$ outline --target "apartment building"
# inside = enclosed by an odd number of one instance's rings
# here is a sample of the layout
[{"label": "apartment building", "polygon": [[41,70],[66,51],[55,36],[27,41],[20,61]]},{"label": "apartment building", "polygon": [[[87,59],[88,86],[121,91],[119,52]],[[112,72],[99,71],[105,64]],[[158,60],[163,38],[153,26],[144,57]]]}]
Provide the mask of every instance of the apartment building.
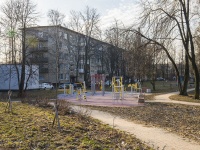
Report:
[{"label": "apartment building", "polygon": [[[111,45],[107,43],[98,40],[84,35],[61,26],[38,26],[34,27],[26,28],[27,50],[27,61],[31,64],[35,64],[39,65],[39,79],[40,83],[43,82],[49,82],[56,83],[57,80],[59,83],[74,82],[76,81],[81,83],[84,79],[84,75],[85,69],[84,71],[85,53],[86,39],[90,38],[89,49],[88,47],[87,72],[88,77],[93,74],[102,73],[102,72],[106,73],[106,68],[103,64],[103,57],[104,53]],[[56,81],[56,76],[58,78]]]}]

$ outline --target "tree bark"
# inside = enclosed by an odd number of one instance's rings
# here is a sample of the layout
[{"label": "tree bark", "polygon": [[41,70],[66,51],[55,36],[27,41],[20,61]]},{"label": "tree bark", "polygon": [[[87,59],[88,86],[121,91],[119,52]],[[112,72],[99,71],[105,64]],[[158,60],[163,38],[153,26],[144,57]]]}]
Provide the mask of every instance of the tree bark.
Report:
[{"label": "tree bark", "polygon": [[87,75],[88,71],[87,67],[88,55],[88,43],[86,42],[85,50],[85,54],[84,67],[84,80],[86,83],[87,85]]},{"label": "tree bark", "polygon": [[195,99],[199,99],[199,75],[198,68],[195,62],[195,60],[192,60],[192,64],[194,72],[195,80],[195,93],[194,97]]},{"label": "tree bark", "polygon": [[156,80],[152,81],[154,80],[150,81],[150,82],[152,86],[154,92],[156,90],[155,81]]},{"label": "tree bark", "polygon": [[187,90],[189,78],[189,62],[187,54],[185,57],[185,68],[184,79],[183,88],[180,94],[181,95],[188,96]]},{"label": "tree bark", "polygon": [[22,55],[21,70],[21,76],[19,86],[19,91],[18,95],[19,97],[23,97],[25,96],[24,89],[25,74],[25,68],[26,54],[25,45],[26,31],[26,26],[24,22],[22,32]]}]

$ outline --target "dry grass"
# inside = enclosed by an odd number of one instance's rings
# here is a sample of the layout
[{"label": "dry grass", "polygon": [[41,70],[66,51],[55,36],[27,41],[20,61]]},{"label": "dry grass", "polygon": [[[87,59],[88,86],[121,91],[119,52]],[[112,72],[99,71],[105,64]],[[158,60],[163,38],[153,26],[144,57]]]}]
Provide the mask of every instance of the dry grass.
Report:
[{"label": "dry grass", "polygon": [[27,104],[23,104],[19,102],[13,102],[13,113],[5,113],[6,102],[0,102],[0,149],[15,149],[24,150],[39,149],[37,150],[44,149],[51,150],[60,149],[87,150],[120,149],[124,148],[127,149],[151,149],[143,144],[138,140],[134,137],[117,130],[113,130],[111,127],[102,124],[98,121],[94,120],[87,116],[81,117],[80,118],[81,114],[72,114],[68,113],[68,115],[60,116],[61,132],[58,132],[57,127],[52,127],[52,123],[54,115],[54,113],[51,108],[36,107],[32,105]]},{"label": "dry grass", "polygon": [[190,91],[189,93],[188,91],[188,96],[177,95],[173,95],[169,97],[170,99],[178,101],[192,102],[196,103],[200,103],[200,99],[194,99],[194,97],[195,91]]},{"label": "dry grass", "polygon": [[200,134],[199,130],[200,126],[200,106],[190,106],[178,104],[174,104],[154,103],[146,103],[144,107],[121,108],[99,107],[94,107],[93,105],[92,109],[96,109],[114,114],[126,119],[141,123],[146,125],[150,125],[160,127],[172,132],[176,133],[182,136],[187,138],[192,139],[200,143]]},{"label": "dry grass", "polygon": [[169,97],[171,100],[182,101],[189,102],[200,103],[200,100],[198,100],[194,99],[194,95],[183,96],[181,95],[173,95]]},{"label": "dry grass", "polygon": [[151,82],[146,81],[148,82],[143,82],[142,87],[147,89],[151,89],[152,93],[165,93],[174,92],[178,90],[177,84],[176,81],[156,81],[155,85],[156,89],[154,92],[152,86],[150,83]]},{"label": "dry grass", "polygon": [[[55,99],[56,97],[56,91],[54,90],[29,90],[28,92],[27,90],[24,98],[19,98],[17,97],[18,93],[17,91],[13,91],[11,97],[12,101],[30,101],[34,100],[38,98],[39,99]],[[7,92],[1,92],[0,95],[1,99],[0,99],[1,101],[5,101],[6,100],[8,96]],[[58,91],[58,93],[62,93],[62,91]]]},{"label": "dry grass", "polygon": [[150,94],[145,94],[145,100],[155,100],[155,96],[159,95],[161,95],[157,93],[154,93]]}]

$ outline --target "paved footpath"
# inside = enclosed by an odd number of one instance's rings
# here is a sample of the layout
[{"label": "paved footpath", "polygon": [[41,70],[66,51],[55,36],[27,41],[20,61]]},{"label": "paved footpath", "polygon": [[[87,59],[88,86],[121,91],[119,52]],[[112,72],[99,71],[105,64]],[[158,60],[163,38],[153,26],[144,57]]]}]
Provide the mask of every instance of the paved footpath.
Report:
[{"label": "paved footpath", "polygon": [[[200,150],[200,144],[197,143],[186,138],[181,137],[176,134],[169,132],[161,128],[154,127],[150,126],[146,126],[142,124],[134,123],[134,122],[123,119],[117,116],[114,116],[108,113],[96,110],[93,110],[79,106],[74,106],[75,111],[84,111],[88,110],[90,112],[90,116],[101,121],[106,124],[110,125],[112,128],[114,122],[114,128],[116,128],[120,130],[125,131],[136,136],[136,137],[150,146],[156,149],[163,150]],[[156,98],[155,102],[164,102],[177,103],[193,105],[200,105],[199,103],[190,103],[178,101],[173,101],[168,98],[169,96],[173,94],[178,94],[176,93],[170,93],[172,94],[168,94],[156,96]]]},{"label": "paved footpath", "polygon": [[[172,93],[164,94],[156,96],[155,95],[155,100],[148,100],[150,101],[147,100],[146,102],[156,102],[171,103],[175,103],[179,104],[192,105],[200,106],[200,103],[187,102],[181,101],[177,101],[169,99],[170,96],[173,95],[178,94],[178,92],[174,92]],[[190,89],[187,91],[191,91],[195,89]]]}]

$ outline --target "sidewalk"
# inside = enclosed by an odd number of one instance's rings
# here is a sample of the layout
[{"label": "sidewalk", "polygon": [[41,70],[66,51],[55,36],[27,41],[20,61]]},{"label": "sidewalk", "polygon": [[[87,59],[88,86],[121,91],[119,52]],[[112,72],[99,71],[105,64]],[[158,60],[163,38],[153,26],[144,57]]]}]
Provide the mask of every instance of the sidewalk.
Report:
[{"label": "sidewalk", "polygon": [[[200,106],[200,103],[188,102],[181,101],[177,101],[169,99],[170,96],[173,95],[180,93],[178,92],[172,92],[174,93],[170,93],[161,95],[155,96],[155,100],[146,100],[146,102],[156,102],[171,103],[175,103],[180,104],[191,105]],[[190,89],[187,91],[192,91],[195,89]]]},{"label": "sidewalk", "polygon": [[138,124],[133,122],[128,121],[117,116],[114,116],[108,113],[102,112],[103,111],[93,110],[89,109],[78,106],[74,106],[75,111],[84,111],[88,110],[90,112],[90,116],[101,121],[106,124],[110,125],[112,128],[114,123],[114,128],[127,132],[134,135],[139,139],[155,149],[163,150],[200,150],[200,145],[195,142],[188,140],[190,139],[183,138],[175,134],[169,132],[163,129],[150,126],[146,126],[142,124]]}]

